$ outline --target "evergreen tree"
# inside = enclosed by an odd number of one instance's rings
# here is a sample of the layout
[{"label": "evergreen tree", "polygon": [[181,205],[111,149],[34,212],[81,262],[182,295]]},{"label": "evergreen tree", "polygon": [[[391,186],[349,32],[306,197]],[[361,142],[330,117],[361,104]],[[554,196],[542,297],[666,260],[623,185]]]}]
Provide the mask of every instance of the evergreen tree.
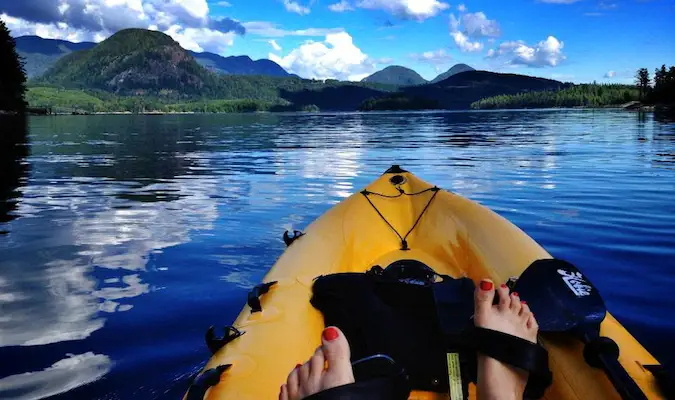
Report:
[{"label": "evergreen tree", "polygon": [[5,111],[11,111],[23,113],[26,107],[24,99],[25,91],[26,76],[22,61],[16,51],[16,44],[3,20],[0,20],[0,110]]},{"label": "evergreen tree", "polygon": [[650,82],[649,72],[647,68],[640,68],[637,72],[635,78],[635,82],[640,90],[640,98],[643,99],[649,88]]}]

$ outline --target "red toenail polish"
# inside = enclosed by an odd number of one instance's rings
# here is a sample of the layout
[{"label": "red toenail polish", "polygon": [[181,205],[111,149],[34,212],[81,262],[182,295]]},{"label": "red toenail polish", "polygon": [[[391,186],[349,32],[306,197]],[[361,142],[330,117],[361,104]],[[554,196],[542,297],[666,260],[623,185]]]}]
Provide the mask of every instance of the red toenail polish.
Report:
[{"label": "red toenail polish", "polygon": [[297,364],[295,368],[300,368],[302,365],[303,364]]},{"label": "red toenail polish", "polygon": [[511,293],[514,295],[512,296],[518,297],[518,293],[516,292]]},{"label": "red toenail polish", "polygon": [[330,328],[325,329],[323,333],[323,338],[328,341],[332,341],[338,338],[339,335],[338,330],[332,327],[328,327]]},{"label": "red toenail polish", "polygon": [[501,284],[500,287],[504,289],[508,287],[507,286],[506,284]]},{"label": "red toenail polish", "polygon": [[524,305],[528,304],[527,303],[526,301],[522,300],[521,299],[521,303]]},{"label": "red toenail polish", "polygon": [[484,291],[488,291],[492,289],[493,288],[493,284],[492,282],[483,280],[483,281],[480,282],[480,289]]}]

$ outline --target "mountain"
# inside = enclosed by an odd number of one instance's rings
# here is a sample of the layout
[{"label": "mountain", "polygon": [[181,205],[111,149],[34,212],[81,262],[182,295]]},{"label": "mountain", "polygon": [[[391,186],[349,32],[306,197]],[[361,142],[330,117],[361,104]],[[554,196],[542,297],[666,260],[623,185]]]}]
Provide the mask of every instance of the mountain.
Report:
[{"label": "mountain", "polygon": [[[62,57],[76,51],[92,49],[97,44],[90,42],[75,43],[63,40],[47,39],[36,36],[24,36],[15,38],[18,52],[25,59],[25,66],[29,79],[39,77],[56,63]],[[198,63],[212,71],[225,74],[244,75],[261,75],[285,77],[291,75],[273,61],[267,59],[253,60],[247,56],[233,56],[225,57],[212,53],[205,52],[201,53],[189,51]]]},{"label": "mountain", "polygon": [[253,60],[247,56],[233,56],[225,57],[212,53],[207,52],[201,53],[190,51],[190,53],[199,64],[212,71],[225,74],[244,75],[261,75],[285,77],[291,75],[276,63],[267,59]]},{"label": "mountain", "polygon": [[405,86],[420,85],[428,82],[416,72],[408,68],[400,66],[389,66],[363,79],[362,82],[366,82]]},{"label": "mountain", "polygon": [[442,109],[469,109],[472,102],[488,97],[505,94],[509,95],[524,92],[562,89],[571,86],[559,81],[548,79],[515,74],[498,73],[474,70],[459,73],[439,82],[418,86],[402,88],[401,91],[408,96],[437,102]]},{"label": "mountain", "polygon": [[62,40],[46,39],[36,36],[23,36],[15,39],[18,53],[25,60],[25,68],[29,79],[42,75],[48,69],[56,63],[62,57],[73,52],[91,49],[97,44],[90,42],[75,43]]},{"label": "mountain", "polygon": [[430,82],[433,83],[439,82],[459,73],[469,71],[474,71],[475,69],[465,64],[456,64],[447,71],[439,75]]},{"label": "mountain", "polygon": [[118,32],[91,49],[71,53],[63,57],[38,80],[67,87],[78,87],[110,91],[118,93],[139,94],[148,91],[155,93],[164,92],[175,92],[182,95],[201,93],[204,88],[215,81],[213,74],[198,64],[193,57],[169,36],[159,32],[139,29],[127,29]]}]

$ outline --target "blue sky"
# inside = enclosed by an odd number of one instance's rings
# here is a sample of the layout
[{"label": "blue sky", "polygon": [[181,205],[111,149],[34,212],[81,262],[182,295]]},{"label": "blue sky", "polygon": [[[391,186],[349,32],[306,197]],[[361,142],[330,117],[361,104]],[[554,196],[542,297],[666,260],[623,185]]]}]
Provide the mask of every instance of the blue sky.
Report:
[{"label": "blue sky", "polygon": [[636,68],[647,67],[651,70],[662,64],[675,65],[675,0],[519,0],[515,1],[473,0],[450,2],[439,0],[66,0],[0,0],[0,17],[6,21],[15,36],[29,34],[75,41],[100,41],[124,27],[141,27],[165,31],[187,49],[230,55],[246,54],[254,58],[270,58],[290,71],[309,78],[332,78],[356,80],[388,65],[402,65],[416,70],[428,80],[457,63],[466,63],[478,69],[519,73],[576,82],[631,82]]}]

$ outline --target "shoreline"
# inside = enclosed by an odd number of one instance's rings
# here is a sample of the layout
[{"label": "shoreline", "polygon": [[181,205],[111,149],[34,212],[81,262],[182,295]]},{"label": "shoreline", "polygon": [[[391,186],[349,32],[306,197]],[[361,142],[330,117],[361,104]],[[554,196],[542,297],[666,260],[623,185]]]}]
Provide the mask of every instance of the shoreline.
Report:
[{"label": "shoreline", "polygon": [[[660,107],[656,106],[643,106],[639,108],[625,108],[620,105],[615,105],[611,106],[591,107],[584,106],[568,107],[517,108],[483,109],[445,109],[431,110],[427,109],[413,110],[381,110],[363,111],[355,110],[351,111],[337,110],[327,110],[318,112],[360,112],[364,113],[375,112],[415,112],[420,111],[435,112],[445,112],[452,111],[456,112],[469,111],[502,111],[525,110],[614,110],[645,112],[655,112]],[[28,112],[24,114],[27,116],[89,116],[112,115],[143,115],[147,116],[176,115],[212,115],[235,114],[269,114],[286,113],[289,111],[265,111],[243,112],[197,112],[193,111],[185,112],[172,112],[154,111],[142,112],[119,111],[115,112],[96,112],[44,113]],[[0,115],[18,115],[15,113],[9,113],[0,111]],[[311,112],[295,111],[299,113],[313,113]]]}]

